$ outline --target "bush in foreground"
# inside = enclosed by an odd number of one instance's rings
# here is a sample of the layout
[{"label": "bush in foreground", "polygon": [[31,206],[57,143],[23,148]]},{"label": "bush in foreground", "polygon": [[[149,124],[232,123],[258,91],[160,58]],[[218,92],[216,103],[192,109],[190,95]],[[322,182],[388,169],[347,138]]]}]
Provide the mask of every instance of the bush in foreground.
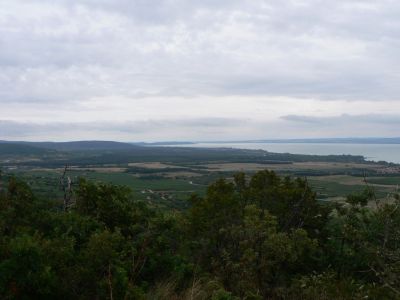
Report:
[{"label": "bush in foreground", "polygon": [[274,172],[262,171],[249,178],[238,173],[233,180],[220,179],[211,185],[204,197],[192,196],[190,209],[180,213],[151,209],[144,203],[134,200],[129,190],[123,187],[80,180],[74,195],[75,204],[65,213],[57,200],[36,198],[26,184],[14,178],[9,179],[0,194],[0,294],[2,299],[254,299],[393,299],[400,298],[400,204],[398,195],[394,195],[384,204],[376,202],[372,209],[368,205],[375,198],[370,190],[358,195],[351,195],[344,205],[319,203],[305,180],[278,177]]}]

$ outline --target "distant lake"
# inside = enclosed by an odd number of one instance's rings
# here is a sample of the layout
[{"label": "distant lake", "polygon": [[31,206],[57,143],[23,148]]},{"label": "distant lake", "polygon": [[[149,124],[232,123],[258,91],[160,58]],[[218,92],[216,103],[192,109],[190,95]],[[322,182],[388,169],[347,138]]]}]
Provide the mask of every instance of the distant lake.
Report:
[{"label": "distant lake", "polygon": [[396,163],[400,163],[400,144],[354,144],[346,143],[342,144],[338,143],[331,143],[327,144],[321,143],[195,143],[197,144],[183,145],[179,146],[192,147],[207,147],[209,148],[222,147],[248,149],[262,149],[270,152],[299,154],[320,155],[340,155],[344,154],[357,155],[363,155],[367,160],[380,161],[384,161]]}]

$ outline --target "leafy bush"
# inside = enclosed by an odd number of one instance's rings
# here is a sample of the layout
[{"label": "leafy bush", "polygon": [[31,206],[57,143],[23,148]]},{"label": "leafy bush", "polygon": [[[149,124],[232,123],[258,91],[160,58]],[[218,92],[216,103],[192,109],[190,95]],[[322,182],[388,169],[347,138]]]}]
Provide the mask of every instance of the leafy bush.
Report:
[{"label": "leafy bush", "polygon": [[191,196],[189,209],[181,213],[151,209],[145,203],[134,200],[128,188],[80,180],[73,197],[74,205],[65,212],[60,201],[38,199],[26,184],[12,177],[1,183],[0,195],[0,299],[212,299],[216,300],[253,299],[400,299],[400,197],[394,194],[384,203],[377,202],[371,189],[363,193],[349,196],[346,203],[330,205],[319,202],[305,180],[278,177],[274,172],[262,171],[249,178],[242,174],[236,174],[233,181],[220,179],[210,185],[205,197]]}]

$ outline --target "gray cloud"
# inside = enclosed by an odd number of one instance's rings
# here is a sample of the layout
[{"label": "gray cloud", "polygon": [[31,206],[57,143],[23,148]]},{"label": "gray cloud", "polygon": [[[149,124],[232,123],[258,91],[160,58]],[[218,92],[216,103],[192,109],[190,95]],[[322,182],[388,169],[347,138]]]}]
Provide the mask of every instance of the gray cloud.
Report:
[{"label": "gray cloud", "polygon": [[314,124],[334,126],[335,124],[348,123],[367,123],[376,126],[376,124],[389,125],[400,125],[400,115],[382,115],[376,114],[356,115],[342,114],[344,115],[329,117],[308,116],[298,115],[292,115],[282,116],[281,119],[288,121]]},{"label": "gray cloud", "polygon": [[48,123],[20,122],[5,120],[0,120],[0,136],[14,140],[19,138],[26,139],[32,137],[42,140],[47,140],[51,137],[57,136],[58,134],[76,136],[82,134],[82,138],[90,139],[91,134],[103,134],[104,137],[112,138],[116,140],[120,140],[122,135],[125,139],[130,136],[132,141],[138,137],[144,137],[147,141],[146,134],[158,131],[161,133],[174,134],[179,134],[183,129],[188,131],[188,138],[192,133],[192,137],[196,137],[202,136],[202,133],[208,134],[213,132],[216,133],[223,133],[227,128],[234,129],[247,124],[247,120],[219,118],[205,118],[203,119],[157,120],[122,122],[115,121],[113,122],[52,122]]},{"label": "gray cloud", "polygon": [[[396,12],[400,12],[400,5],[392,1],[338,1],[330,2],[313,0],[297,2],[233,1],[90,1],[13,1],[3,1],[0,22],[0,64],[4,67],[0,82],[2,89],[2,101],[25,99],[32,97],[33,101],[76,99],[98,94],[107,95],[114,93],[125,95],[147,94],[164,96],[175,95],[276,95],[283,96],[350,99],[397,99],[400,91],[398,69],[400,65],[397,55],[400,27]],[[11,85],[15,86],[7,93],[3,90]],[[16,89],[22,95],[13,99]],[[46,81],[54,87],[45,86]],[[46,95],[35,95],[39,91]]]},{"label": "gray cloud", "polygon": [[[158,97],[170,102],[177,120],[181,119],[179,108],[181,99],[192,104],[194,108],[207,97],[210,111],[214,110],[211,99],[233,98],[231,106],[238,105],[234,97],[249,98],[249,105],[264,101],[263,107],[268,105],[273,97],[290,98],[294,107],[297,102],[311,99],[316,101],[316,111],[328,101],[362,101],[374,103],[365,113],[376,123],[389,124],[384,113],[387,101],[400,102],[400,61],[397,56],[400,45],[400,3],[392,0],[371,1],[347,0],[332,1],[312,0],[293,1],[235,0],[204,1],[170,0],[5,0],[0,2],[0,105],[16,108],[0,118],[20,121],[23,114],[32,128],[44,108],[54,117],[51,123],[56,125],[60,111],[80,110],[87,102],[92,106],[84,109],[94,111],[107,99],[118,104],[121,99],[126,99],[126,110],[143,110],[149,98]],[[311,117],[287,116],[275,121],[268,117],[267,123],[281,124],[282,128],[294,121],[329,124],[335,120],[318,119],[317,112],[310,112]],[[164,122],[163,112],[155,109],[143,111],[139,121],[144,128],[156,128],[142,119]],[[223,128],[226,119],[251,119],[253,114],[225,114],[221,111],[218,116],[212,115],[215,127],[220,120]],[[99,124],[121,120],[121,116],[98,115],[96,130],[107,130]],[[355,110],[351,110],[348,117],[339,117],[342,122],[364,122]],[[83,129],[89,130],[81,118],[70,121]],[[278,107],[275,119],[292,112]],[[14,129],[5,126],[2,133],[9,136]],[[130,131],[129,118],[125,118],[123,127]],[[192,118],[199,120],[208,118],[200,114]],[[252,125],[262,120],[261,115]]]},{"label": "gray cloud", "polygon": [[281,117],[282,120],[287,121],[286,128],[292,127],[298,134],[305,134],[305,136],[326,137],[371,137],[378,136],[395,137],[399,135],[398,129],[400,125],[400,115],[382,115],[376,114],[354,115],[344,114],[339,116],[325,117],[306,116],[298,115],[289,115]]},{"label": "gray cloud", "polygon": [[238,139],[293,138],[345,137],[369,137],[380,136],[393,137],[398,136],[398,130],[400,123],[400,116],[392,115],[343,115],[331,117],[320,117],[293,115],[288,115],[274,121],[256,121],[248,119],[220,118],[206,118],[192,119],[132,121],[76,122],[48,122],[44,123],[32,122],[21,122],[5,120],[0,120],[0,135],[3,139],[20,140],[38,140],[42,141],[55,140],[79,140],[96,138],[107,140],[134,141],[177,140],[187,140],[191,141],[202,140],[227,140]]}]

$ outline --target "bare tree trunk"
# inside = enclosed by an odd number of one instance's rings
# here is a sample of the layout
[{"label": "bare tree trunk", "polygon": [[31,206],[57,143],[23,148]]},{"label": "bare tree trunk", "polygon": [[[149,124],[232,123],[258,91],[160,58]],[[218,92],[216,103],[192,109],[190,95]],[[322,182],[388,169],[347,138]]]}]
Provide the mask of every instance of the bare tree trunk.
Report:
[{"label": "bare tree trunk", "polygon": [[63,205],[64,211],[67,211],[70,207],[72,205],[71,201],[72,195],[72,189],[73,183],[70,177],[68,176],[66,176],[66,174],[68,170],[68,165],[65,165],[65,167],[62,175],[60,179],[60,185],[62,189],[63,193]]},{"label": "bare tree trunk", "polygon": [[109,263],[108,270],[108,282],[110,294],[110,300],[113,300],[113,294],[112,279],[111,267],[111,263]]}]

